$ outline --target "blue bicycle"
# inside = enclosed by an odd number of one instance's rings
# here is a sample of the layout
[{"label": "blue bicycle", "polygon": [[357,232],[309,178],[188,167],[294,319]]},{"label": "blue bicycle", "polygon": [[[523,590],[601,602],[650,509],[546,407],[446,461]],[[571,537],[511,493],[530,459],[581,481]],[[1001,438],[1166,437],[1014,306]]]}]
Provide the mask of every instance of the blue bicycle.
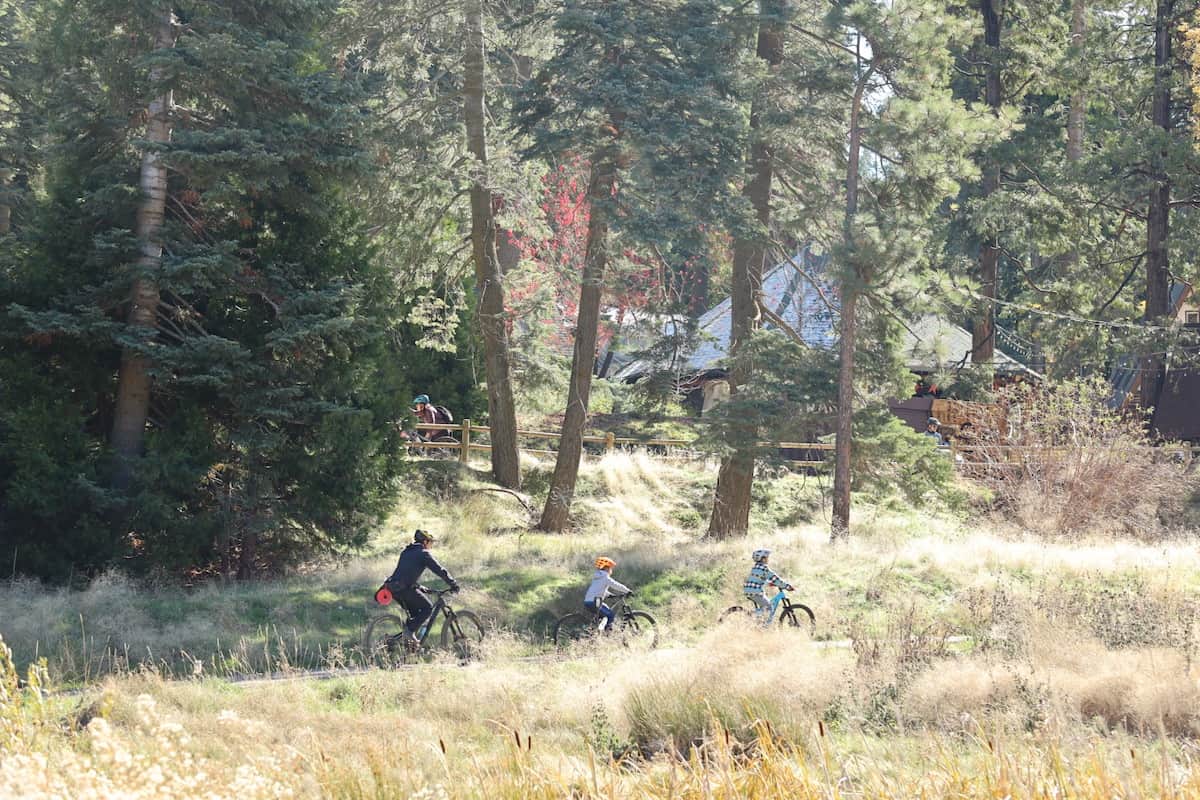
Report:
[{"label": "blue bicycle", "polygon": [[792,602],[786,590],[781,589],[769,600],[769,605],[765,610],[743,606],[731,606],[722,613],[719,619],[723,622],[735,617],[753,616],[766,628],[778,617],[781,625],[799,628],[803,627],[812,635],[815,630],[815,615],[807,605]]}]

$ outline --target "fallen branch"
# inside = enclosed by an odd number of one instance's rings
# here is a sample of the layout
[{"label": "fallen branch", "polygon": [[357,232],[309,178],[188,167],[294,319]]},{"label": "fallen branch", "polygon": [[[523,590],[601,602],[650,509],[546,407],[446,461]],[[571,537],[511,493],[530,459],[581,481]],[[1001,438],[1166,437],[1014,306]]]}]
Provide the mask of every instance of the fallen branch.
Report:
[{"label": "fallen branch", "polygon": [[534,510],[526,498],[514,491],[506,488],[498,487],[487,487],[471,490],[473,492],[494,492],[507,494],[512,496],[517,499],[528,513],[533,514]]}]

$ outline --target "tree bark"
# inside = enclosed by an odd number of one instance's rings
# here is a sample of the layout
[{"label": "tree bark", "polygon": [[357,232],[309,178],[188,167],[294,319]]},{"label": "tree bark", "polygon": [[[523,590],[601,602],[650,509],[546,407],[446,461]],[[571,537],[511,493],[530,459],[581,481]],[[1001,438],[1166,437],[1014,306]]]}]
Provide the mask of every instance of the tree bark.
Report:
[{"label": "tree bark", "polygon": [[[982,364],[991,370],[995,348],[995,300],[997,296],[998,268],[1000,256],[999,244],[994,237],[988,237],[980,244],[979,271],[980,289],[984,299],[972,327],[972,362]],[[1000,65],[1001,28],[1000,11],[1003,0],[982,0],[981,7],[984,25],[984,41],[988,62],[986,74],[985,103],[997,114],[1002,103],[1002,87]],[[990,198],[999,188],[999,168],[997,164],[987,164],[983,172],[983,197]]]},{"label": "tree bark", "polygon": [[11,201],[9,195],[9,187],[12,176],[12,171],[6,168],[0,167],[0,237],[10,233],[11,229]]},{"label": "tree bark", "polygon": [[[732,269],[731,324],[729,351],[733,364],[729,377],[731,401],[752,376],[753,366],[737,356],[742,346],[760,326],[759,302],[766,251],[761,238],[735,238]],[[722,460],[717,480],[711,517],[707,535],[713,538],[744,536],[748,533],[752,486],[755,462],[755,449],[750,445],[741,447]],[[750,121],[751,141],[747,167],[749,178],[743,191],[755,209],[757,220],[765,230],[770,226],[770,204],[773,175],[773,153],[770,145],[760,131],[763,101],[757,98],[752,104]],[[759,28],[756,54],[774,70],[783,60],[783,38],[776,22],[764,19]],[[751,440],[757,438],[753,429],[747,429],[741,438]],[[760,13],[765,15],[771,10],[767,1],[760,4]]]},{"label": "tree bark", "polygon": [[[608,259],[608,233],[613,191],[616,185],[618,152],[615,141],[593,154],[588,193],[590,207],[583,274],[566,411],[560,437],[556,463],[547,498],[538,527],[543,531],[560,532],[567,526],[581,458],[583,431],[587,416],[591,382],[595,362],[602,287]],[[612,129],[615,137],[619,135],[620,119],[614,114]]]},{"label": "tree bark", "polygon": [[[148,108],[146,138],[152,145],[143,153],[140,174],[141,199],[136,216],[136,233],[141,246],[136,277],[131,288],[126,323],[131,328],[151,332],[157,329],[156,315],[159,302],[159,289],[153,276],[161,267],[162,251],[161,235],[167,192],[167,170],[155,146],[170,143],[173,123],[171,115],[173,95],[169,89],[152,99]],[[122,352],[111,441],[116,455],[114,486],[124,488],[129,485],[142,450],[150,401],[152,381],[150,358],[140,349],[127,346]],[[155,39],[156,51],[175,47],[176,25],[174,14],[166,10],[161,18]],[[163,67],[157,66],[150,71],[150,86],[160,87],[164,79]]]},{"label": "tree bark", "polygon": [[[1087,98],[1083,86],[1082,79],[1077,78],[1077,84],[1070,98],[1067,133],[1067,157],[1070,162],[1078,162],[1082,157],[1085,128]],[[1083,51],[1086,32],[1086,18],[1087,4],[1086,0],[1073,0],[1072,5],[1071,38],[1072,49],[1078,54]]]},{"label": "tree bark", "polygon": [[837,389],[838,397],[836,425],[835,454],[831,538],[835,540],[848,536],[850,529],[851,501],[851,465],[853,426],[854,378],[857,328],[857,305],[861,283],[865,278],[855,252],[855,222],[858,210],[859,178],[862,132],[860,121],[863,95],[874,71],[873,65],[862,74],[856,84],[851,106],[846,185],[846,203],[843,227],[843,251],[850,260],[849,272],[842,281],[839,332],[839,363]]},{"label": "tree bark", "polygon": [[509,338],[505,317],[504,283],[497,247],[497,231],[493,193],[486,183],[488,158],[485,101],[485,54],[482,0],[469,0],[466,4],[466,36],[464,88],[464,116],[468,148],[476,161],[476,171],[470,191],[473,253],[478,294],[478,316],[484,345],[489,414],[492,474],[497,483],[512,490],[520,487],[520,475],[516,417],[511,379]]},{"label": "tree bark", "polygon": [[[1146,292],[1144,320],[1149,323],[1166,317],[1170,310],[1170,287],[1169,252],[1171,181],[1167,169],[1169,154],[1167,142],[1173,131],[1171,86],[1172,74],[1172,49],[1174,29],[1174,0],[1157,0],[1155,30],[1154,85],[1152,99],[1152,124],[1162,132],[1164,145],[1152,156],[1150,173],[1152,182],[1149,193],[1147,225]],[[1164,363],[1162,357],[1150,356],[1146,361],[1141,381],[1140,402],[1143,409],[1149,409],[1157,403],[1163,375]]]}]

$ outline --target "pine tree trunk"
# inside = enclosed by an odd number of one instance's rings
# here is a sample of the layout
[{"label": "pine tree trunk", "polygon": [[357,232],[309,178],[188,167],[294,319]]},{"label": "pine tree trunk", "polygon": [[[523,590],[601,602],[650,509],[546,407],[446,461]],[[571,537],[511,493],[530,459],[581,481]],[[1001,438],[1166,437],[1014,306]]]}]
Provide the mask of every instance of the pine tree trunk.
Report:
[{"label": "pine tree trunk", "polygon": [[[1144,320],[1148,322],[1159,321],[1170,312],[1169,236],[1171,183],[1166,164],[1169,154],[1165,145],[1153,158],[1151,168],[1152,185],[1150,189],[1147,222],[1146,295]],[[1152,104],[1152,123],[1163,132],[1164,141],[1170,137],[1173,129],[1171,88],[1172,74],[1172,39],[1174,32],[1174,0],[1157,0],[1155,27],[1155,71]],[[1161,357],[1150,356],[1147,360],[1142,375],[1140,404],[1145,410],[1157,404],[1164,366]]]},{"label": "pine tree trunk", "polygon": [[[1067,159],[1073,163],[1082,159],[1086,114],[1086,95],[1082,85],[1077,86],[1071,95],[1068,122]],[[1072,0],[1071,44],[1077,53],[1082,52],[1086,33],[1086,20],[1087,4],[1086,0]]]},{"label": "pine tree trunk", "polygon": [[[585,258],[566,411],[561,431],[555,469],[552,477],[547,499],[538,527],[543,531],[560,532],[567,526],[581,458],[583,430],[587,419],[590,389],[596,353],[602,286],[607,265],[609,217],[617,172],[617,152],[614,144],[597,151],[593,156],[588,192],[590,210],[585,251]],[[614,119],[612,127],[619,134],[619,121]]]},{"label": "pine tree trunk", "polygon": [[11,170],[4,168],[0,168],[0,236],[8,234],[11,230],[11,201],[9,195],[9,187],[12,175]]},{"label": "pine tree trunk", "polygon": [[[731,402],[752,376],[752,366],[737,357],[740,348],[760,325],[758,299],[761,289],[766,250],[760,239],[735,239],[732,270],[731,325],[729,349],[734,365],[729,376]],[[707,536],[714,538],[725,538],[747,535],[749,528],[749,516],[756,451],[751,446],[741,448],[721,461]],[[752,103],[750,123],[752,142],[750,147],[748,168],[749,176],[744,192],[755,209],[757,218],[765,230],[770,226],[770,204],[773,175],[773,155],[770,145],[760,132],[763,100],[757,99]],[[757,56],[775,69],[783,60],[783,38],[775,23],[764,21],[760,26],[757,42]],[[760,4],[760,13],[766,15],[774,11],[766,1]],[[754,430],[747,428],[742,439],[755,439]]]},{"label": "pine tree trunk", "polygon": [[835,540],[848,536],[850,529],[851,493],[851,465],[853,424],[854,380],[857,328],[857,304],[861,282],[866,278],[855,251],[855,224],[858,208],[862,130],[860,123],[863,96],[874,72],[873,65],[861,75],[855,86],[850,113],[845,212],[843,227],[843,250],[853,262],[847,266],[849,272],[842,282],[840,297],[838,396],[836,427],[833,499],[831,538]]},{"label": "pine tree trunk", "polygon": [[[994,301],[997,296],[998,270],[1000,254],[998,242],[992,236],[981,242],[979,260],[980,291],[984,298],[973,325],[972,336],[972,362],[986,365],[990,371],[994,360],[995,342],[995,306]],[[999,10],[1004,0],[982,0],[981,5],[985,34],[984,40],[987,59],[985,101],[994,112],[998,112],[1002,103],[1002,89],[1000,64],[1001,27]],[[986,200],[999,189],[999,165],[989,164],[985,167],[983,181],[983,195]]]},{"label": "pine tree trunk", "polygon": [[505,314],[504,285],[499,260],[493,195],[486,183],[487,148],[485,98],[485,48],[483,36],[482,0],[469,0],[466,4],[466,38],[464,88],[464,115],[468,147],[476,161],[476,174],[471,187],[472,239],[477,289],[479,293],[478,314],[484,345],[488,396],[492,470],[494,479],[502,486],[516,490],[520,485],[519,455],[514,401],[511,379],[509,342]]},{"label": "pine tree trunk", "polygon": [[854,377],[857,328],[857,310],[858,292],[856,287],[844,286],[841,292],[839,315],[839,366],[837,384],[838,399],[836,425],[834,477],[831,538],[835,540],[848,536],[850,530],[852,477],[851,468],[853,425]]},{"label": "pine tree trunk", "polygon": [[[167,191],[167,170],[156,150],[150,148],[143,154],[140,175],[141,200],[136,215],[136,233],[141,246],[137,266],[139,274],[131,288],[126,324],[135,330],[156,331],[159,300],[158,287],[152,276],[160,268],[162,256],[161,231],[163,224]],[[114,485],[121,489],[128,486],[142,449],[150,401],[152,379],[150,359],[137,349],[126,347],[121,358],[111,441],[117,457],[114,473]],[[155,145],[169,143],[172,132],[172,92],[168,90],[153,99],[148,108],[145,139]],[[175,46],[176,30],[174,14],[168,10],[161,18],[155,40],[155,50],[169,49]],[[160,87],[164,77],[162,67],[154,67],[150,74],[150,85]]]}]

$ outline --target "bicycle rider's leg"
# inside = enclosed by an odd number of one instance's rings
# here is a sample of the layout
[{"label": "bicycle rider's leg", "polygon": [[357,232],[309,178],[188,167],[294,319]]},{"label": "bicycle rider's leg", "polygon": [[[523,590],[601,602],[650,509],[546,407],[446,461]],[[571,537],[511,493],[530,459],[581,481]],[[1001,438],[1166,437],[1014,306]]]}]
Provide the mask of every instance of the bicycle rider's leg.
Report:
[{"label": "bicycle rider's leg", "polygon": [[402,591],[399,596],[400,601],[409,614],[409,618],[406,624],[407,629],[415,637],[422,624],[427,620],[432,610],[432,603],[419,591],[414,587]]},{"label": "bicycle rider's leg", "polygon": [[601,601],[597,600],[590,602],[585,602],[584,607],[593,614],[597,613],[605,619],[604,629],[606,632],[612,630],[615,616],[615,612],[606,604]]},{"label": "bicycle rider's leg", "polygon": [[768,601],[764,593],[757,593],[753,594],[747,593],[746,597],[755,604],[756,608],[753,612],[756,618],[760,623],[765,621],[770,609],[770,601]]},{"label": "bicycle rider's leg", "polygon": [[615,611],[606,604],[601,603],[599,609],[600,614],[604,617],[606,621],[604,630],[607,634],[614,629]]}]

